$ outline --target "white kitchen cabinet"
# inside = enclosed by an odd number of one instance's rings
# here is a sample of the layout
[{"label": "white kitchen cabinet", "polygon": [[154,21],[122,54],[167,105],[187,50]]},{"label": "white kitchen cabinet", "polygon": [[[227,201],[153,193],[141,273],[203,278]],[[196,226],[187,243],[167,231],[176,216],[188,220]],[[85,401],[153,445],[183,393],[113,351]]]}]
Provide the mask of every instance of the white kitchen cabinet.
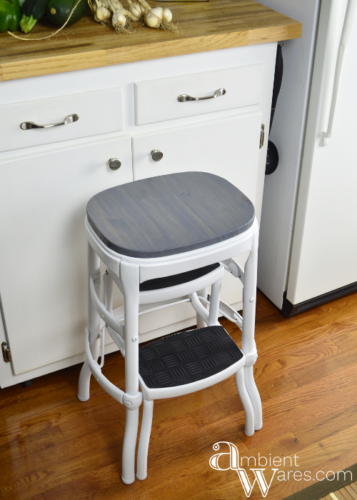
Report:
[{"label": "white kitchen cabinet", "polygon": [[[1,84],[0,107],[14,106],[17,119],[8,118],[17,134],[36,133],[36,141],[31,143],[29,134],[26,145],[9,138],[10,149],[1,144],[0,163],[0,205],[1,215],[0,252],[0,288],[4,316],[0,324],[0,343],[4,342],[11,349],[12,363],[0,361],[0,386],[5,387],[81,362],[84,358],[83,332],[86,322],[86,245],[84,221],[86,203],[92,195],[109,187],[156,175],[189,170],[207,171],[224,177],[241,189],[254,203],[258,220],[260,216],[264,178],[267,138],[260,148],[262,123],[268,132],[276,43],[258,45],[121,65],[29,79]],[[136,117],[145,102],[140,89],[148,91],[145,82],[162,80],[177,92],[176,83],[191,91],[215,91],[218,83],[227,88],[227,94],[217,99],[205,101],[203,107],[191,102],[183,102],[183,115],[173,114],[163,99],[161,105],[165,111],[158,122],[148,109],[142,125],[137,125]],[[78,94],[88,99],[99,93],[108,106],[95,106],[80,116],[83,133],[70,125],[50,130],[16,130],[22,120],[37,121],[40,117],[27,113],[23,119],[20,96],[26,95],[27,102],[46,100],[57,105],[41,111],[47,122],[56,121],[61,113],[60,98],[66,96],[71,104],[69,113],[77,113],[76,102],[71,96]],[[186,304],[140,317],[140,337],[142,341],[193,325],[196,318],[191,307]],[[241,304],[241,290],[236,280],[229,275],[224,282],[222,298],[238,309]],[[123,163],[119,170],[111,171],[107,165],[110,158],[117,158]],[[165,155],[159,163],[151,159],[152,149],[160,149]],[[207,75],[216,74],[211,89]],[[0,117],[1,127],[6,128],[4,113]],[[113,343],[108,343],[107,352],[117,349]],[[103,124],[103,114],[108,113],[108,123]]]},{"label": "white kitchen cabinet", "polygon": [[[14,373],[19,374],[83,353],[83,339],[80,333],[84,331],[87,305],[86,299],[86,242],[84,223],[86,202],[97,192],[110,187],[132,181],[131,148],[130,137],[124,137],[88,143],[75,147],[67,147],[40,154],[34,154],[0,164],[2,181],[0,187],[1,237],[0,279],[3,308],[6,323]],[[118,157],[122,164],[119,170],[111,171],[107,164],[110,157]]]}]

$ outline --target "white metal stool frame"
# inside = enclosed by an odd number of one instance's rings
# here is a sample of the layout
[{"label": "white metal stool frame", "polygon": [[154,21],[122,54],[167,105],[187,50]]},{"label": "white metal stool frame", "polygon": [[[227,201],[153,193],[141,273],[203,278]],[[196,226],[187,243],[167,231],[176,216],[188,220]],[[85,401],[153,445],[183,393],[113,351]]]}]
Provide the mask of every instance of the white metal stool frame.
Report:
[{"label": "white metal stool frame", "polygon": [[[89,399],[90,378],[92,373],[100,385],[115,399],[126,406],[126,421],[123,448],[122,479],[127,485],[135,481],[135,452],[138,428],[139,407],[144,395],[144,414],[139,445],[137,478],[142,479],[146,477],[148,448],[150,436],[154,399],[172,397],[197,391],[215,384],[234,374],[238,392],[242,401],[246,417],[246,434],[251,435],[262,427],[262,409],[260,397],[253,377],[253,366],[258,356],[254,339],[258,244],[258,224],[256,220],[250,228],[239,235],[219,243],[184,253],[149,259],[132,257],[116,253],[107,247],[97,236],[86,219],[86,228],[88,243],[88,271],[89,275],[88,298],[88,324],[85,341],[86,359],[80,374],[78,398],[83,402]],[[138,363],[139,355],[138,320],[139,314],[189,300],[198,315],[200,328],[207,322],[209,326],[218,325],[219,312],[242,328],[242,347],[243,359],[215,375],[191,384],[163,389],[149,389],[140,377]],[[139,292],[140,283],[153,279],[182,273],[204,267],[221,261],[227,269],[244,283],[243,301],[244,319],[226,304],[219,301],[219,296],[223,266],[202,277],[180,285],[146,292]],[[125,392],[114,385],[102,374],[104,342],[100,332],[104,324],[125,358]],[[124,295],[124,306],[113,311],[111,306],[113,279]],[[108,274],[104,276],[103,304],[99,301],[100,284],[100,259],[107,267]],[[251,251],[243,271],[231,257]],[[212,284],[212,297],[206,297],[206,287]],[[102,364],[98,364],[100,345],[102,344]],[[210,305],[209,312],[201,303]],[[154,304],[149,310],[144,304]],[[197,295],[198,290],[202,291],[202,297]],[[121,322],[125,317],[125,327]],[[142,393],[138,391],[140,382]]]}]

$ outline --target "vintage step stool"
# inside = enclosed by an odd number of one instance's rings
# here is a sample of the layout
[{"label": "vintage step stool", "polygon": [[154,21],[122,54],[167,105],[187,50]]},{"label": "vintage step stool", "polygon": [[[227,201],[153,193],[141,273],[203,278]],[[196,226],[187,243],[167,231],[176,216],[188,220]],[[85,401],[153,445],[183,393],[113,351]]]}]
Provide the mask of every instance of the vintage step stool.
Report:
[{"label": "vintage step stool", "polygon": [[[135,452],[138,428],[139,406],[144,402],[143,417],[137,461],[137,477],[145,480],[147,473],[147,459],[153,414],[153,400],[188,394],[203,389],[234,375],[237,388],[244,407],[246,420],[245,431],[249,436],[262,427],[262,414],[261,401],[253,376],[253,368],[257,355],[254,337],[258,241],[258,228],[253,205],[243,193],[223,178],[203,172],[185,172],[146,179],[106,190],[94,196],[87,205],[86,229],[88,241],[89,303],[89,315],[85,341],[86,357],[80,376],[78,398],[82,401],[88,400],[91,373],[112,397],[126,406],[126,421],[123,448],[122,479],[127,485],[135,481]],[[185,301],[190,302],[197,314],[198,329],[172,334],[139,347],[138,319],[140,314]],[[104,361],[104,335],[105,327],[125,358],[125,392],[112,384],[101,372]],[[244,286],[243,318],[229,306],[220,300],[221,281],[225,269],[241,280]],[[218,321],[219,314],[226,317],[242,328],[242,348],[238,347]],[[124,295],[124,306],[113,311],[112,306],[113,281]],[[231,257],[250,251],[244,272]],[[104,278],[103,303],[99,298],[101,276],[100,260],[107,266]],[[101,366],[96,362],[101,350]],[[211,294],[206,292],[211,285]]]}]

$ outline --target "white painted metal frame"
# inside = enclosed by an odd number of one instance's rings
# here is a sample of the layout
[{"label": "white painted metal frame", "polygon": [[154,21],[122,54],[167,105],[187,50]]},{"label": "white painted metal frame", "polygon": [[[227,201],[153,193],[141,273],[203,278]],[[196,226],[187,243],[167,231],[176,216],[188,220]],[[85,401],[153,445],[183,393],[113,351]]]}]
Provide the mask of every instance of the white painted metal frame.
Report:
[{"label": "white painted metal frame", "polygon": [[[86,360],[80,373],[78,399],[83,402],[89,399],[90,379],[92,372],[100,385],[115,399],[126,406],[126,422],[123,448],[122,479],[127,485],[135,481],[135,452],[138,428],[139,407],[144,398],[143,419],[138,452],[137,475],[138,479],[145,479],[147,474],[147,459],[153,412],[153,400],[177,396],[197,391],[217,383],[234,374],[237,388],[245,410],[246,422],[245,433],[251,435],[262,427],[262,410],[260,397],[253,377],[253,366],[257,358],[256,344],[254,339],[258,244],[258,224],[256,220],[251,228],[236,237],[204,248],[170,256],[150,259],[128,257],[117,253],[107,248],[94,232],[86,219],[86,230],[88,242],[88,325],[85,338]],[[197,314],[198,327],[219,325],[218,315],[222,314],[242,328],[242,346],[243,358],[230,367],[209,378],[181,386],[162,389],[148,388],[138,373],[139,348],[138,319],[140,314],[185,301],[190,301]],[[101,328],[104,324],[125,358],[125,392],[113,384],[102,374],[103,358],[100,366],[97,362],[102,338]],[[139,292],[139,284],[147,280],[182,273],[216,263],[223,262],[217,269],[202,277],[187,283],[159,290]],[[244,283],[244,295],[243,299],[244,319],[226,304],[220,301],[221,282],[225,267]],[[124,307],[112,310],[113,280],[124,294]],[[233,261],[232,256],[251,251],[244,271]],[[107,266],[107,272],[104,276],[103,304],[100,300],[100,260]],[[206,289],[211,285],[211,296]],[[125,325],[121,324],[125,317]],[[209,305],[208,311],[204,305]]]}]

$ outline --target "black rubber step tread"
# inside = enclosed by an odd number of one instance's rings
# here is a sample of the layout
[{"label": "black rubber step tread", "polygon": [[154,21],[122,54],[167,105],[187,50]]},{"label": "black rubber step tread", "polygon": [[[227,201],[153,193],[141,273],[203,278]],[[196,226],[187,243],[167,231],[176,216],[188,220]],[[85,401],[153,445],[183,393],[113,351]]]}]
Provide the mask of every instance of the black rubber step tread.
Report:
[{"label": "black rubber step tread", "polygon": [[199,329],[181,332],[165,336],[139,348],[139,372],[147,387],[154,388],[174,387],[191,383],[207,378],[220,372],[237,362],[243,357],[242,352],[223,327],[219,326],[212,326]]},{"label": "black rubber step tread", "polygon": [[220,264],[218,263],[190,271],[182,273],[161,278],[158,278],[146,281],[140,284],[140,291],[149,291],[159,289],[166,288],[185,283],[192,281],[201,277],[209,273],[218,268]]}]

